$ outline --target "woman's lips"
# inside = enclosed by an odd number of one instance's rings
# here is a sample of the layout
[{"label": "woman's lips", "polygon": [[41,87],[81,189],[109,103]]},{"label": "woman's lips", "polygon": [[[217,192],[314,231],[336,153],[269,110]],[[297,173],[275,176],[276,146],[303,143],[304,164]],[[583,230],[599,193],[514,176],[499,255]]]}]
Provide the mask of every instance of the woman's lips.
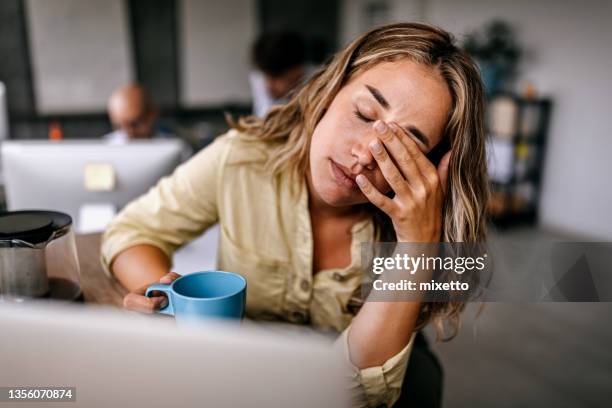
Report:
[{"label": "woman's lips", "polygon": [[353,176],[346,172],[341,166],[330,159],[331,166],[334,177],[337,182],[342,185],[350,189],[357,189],[357,185],[355,181]]}]

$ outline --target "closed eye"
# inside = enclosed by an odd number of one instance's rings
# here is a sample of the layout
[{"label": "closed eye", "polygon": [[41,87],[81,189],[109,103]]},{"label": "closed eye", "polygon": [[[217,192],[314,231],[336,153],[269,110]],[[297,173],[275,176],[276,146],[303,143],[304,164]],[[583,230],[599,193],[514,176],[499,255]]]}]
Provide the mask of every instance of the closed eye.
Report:
[{"label": "closed eye", "polygon": [[362,121],[368,123],[374,122],[374,119],[369,118],[362,114],[359,110],[355,110],[354,113],[355,116]]}]

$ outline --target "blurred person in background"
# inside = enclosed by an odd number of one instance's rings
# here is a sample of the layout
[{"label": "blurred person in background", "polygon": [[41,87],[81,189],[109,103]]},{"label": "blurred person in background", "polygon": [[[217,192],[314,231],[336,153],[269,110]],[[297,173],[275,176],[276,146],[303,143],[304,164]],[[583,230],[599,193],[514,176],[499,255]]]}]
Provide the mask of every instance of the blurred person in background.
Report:
[{"label": "blurred person in background", "polygon": [[129,84],[120,87],[113,92],[110,97],[108,103],[108,114],[111,122],[115,130],[103,136],[104,139],[113,142],[124,142],[137,139],[166,138],[172,136],[167,132],[163,131],[159,126],[157,122],[159,111],[151,99],[147,91],[141,85],[135,84]]},{"label": "blurred person in background", "polygon": [[249,78],[253,100],[253,115],[260,117],[264,117],[272,105],[285,104],[288,100],[288,94],[302,82],[312,72],[312,68],[307,64],[305,42],[300,35],[290,32],[280,32],[276,33],[267,33],[260,36],[256,41],[252,50],[252,60],[256,70],[250,74]]}]

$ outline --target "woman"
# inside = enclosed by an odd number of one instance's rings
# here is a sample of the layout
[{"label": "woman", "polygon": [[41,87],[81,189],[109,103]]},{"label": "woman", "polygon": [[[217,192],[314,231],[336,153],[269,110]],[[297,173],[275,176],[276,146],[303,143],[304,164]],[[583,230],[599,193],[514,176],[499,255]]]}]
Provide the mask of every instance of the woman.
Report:
[{"label": "woman", "polygon": [[384,26],[361,35],[335,56],[325,68],[311,78],[285,105],[274,107],[264,119],[242,118],[229,133],[221,137],[140,198],[126,207],[108,228],[102,245],[103,263],[130,292],[125,299],[125,307],[150,312],[164,305],[165,297],[144,298],[141,288],[153,282],[169,283],[179,275],[169,273],[171,252],[219,221],[221,233],[218,256],[219,269],[239,272],[248,279],[247,316],[280,319],[343,332],[338,340],[355,371],[356,388],[363,404],[392,406],[399,396],[415,331],[433,321],[441,332],[445,320],[456,328],[461,303],[355,302],[364,271],[359,264],[359,243],[377,241],[420,242],[481,242],[485,236],[484,208],[487,197],[483,120],[483,90],[477,69],[468,56],[454,46],[449,33],[429,25],[408,23]]}]

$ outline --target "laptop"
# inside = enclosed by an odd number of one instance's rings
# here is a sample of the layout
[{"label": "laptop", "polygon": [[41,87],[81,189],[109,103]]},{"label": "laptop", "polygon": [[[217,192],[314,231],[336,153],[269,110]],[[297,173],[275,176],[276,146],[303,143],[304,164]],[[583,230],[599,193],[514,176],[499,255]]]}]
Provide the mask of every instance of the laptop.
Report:
[{"label": "laptop", "polygon": [[[329,340],[315,335],[266,329],[253,324],[231,324],[211,323],[201,328],[179,329],[171,318],[79,305],[60,305],[51,303],[21,304],[0,302],[0,405],[23,407],[63,406],[76,407],[215,407],[348,407],[343,365]],[[74,402],[18,402],[6,404],[8,396],[7,386],[19,389],[61,387],[69,390]]]}]

